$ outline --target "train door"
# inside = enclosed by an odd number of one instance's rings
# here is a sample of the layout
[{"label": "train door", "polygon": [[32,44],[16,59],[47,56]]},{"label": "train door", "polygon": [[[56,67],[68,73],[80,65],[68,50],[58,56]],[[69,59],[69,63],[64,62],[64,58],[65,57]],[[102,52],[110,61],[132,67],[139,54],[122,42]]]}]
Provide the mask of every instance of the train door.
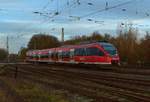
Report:
[{"label": "train door", "polygon": [[74,58],[75,62],[82,63],[83,63],[87,60],[85,59],[86,57],[86,48],[76,48],[74,52],[75,52],[75,54]]},{"label": "train door", "polygon": [[38,53],[38,58],[39,58],[38,60],[40,63],[41,59],[41,52]]},{"label": "train door", "polygon": [[70,49],[70,62],[72,63],[76,62],[74,60],[74,49]]},{"label": "train door", "polygon": [[51,59],[52,53],[53,52],[49,50],[48,52],[48,56],[49,62],[52,62],[52,57]]},{"label": "train door", "polygon": [[55,54],[56,50],[54,49],[52,49],[51,52],[50,56],[51,62],[55,62]]}]

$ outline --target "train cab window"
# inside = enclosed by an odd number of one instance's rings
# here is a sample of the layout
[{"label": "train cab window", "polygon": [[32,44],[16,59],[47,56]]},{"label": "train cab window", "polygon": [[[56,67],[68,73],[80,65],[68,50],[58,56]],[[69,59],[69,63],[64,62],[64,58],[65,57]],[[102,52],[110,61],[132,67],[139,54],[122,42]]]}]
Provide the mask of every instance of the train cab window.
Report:
[{"label": "train cab window", "polygon": [[86,53],[85,48],[79,48],[75,49],[75,56],[86,56]]},{"label": "train cab window", "polygon": [[89,47],[91,48],[86,48],[87,57],[88,56],[104,56],[104,53],[101,51],[99,51],[101,50],[95,47]]}]

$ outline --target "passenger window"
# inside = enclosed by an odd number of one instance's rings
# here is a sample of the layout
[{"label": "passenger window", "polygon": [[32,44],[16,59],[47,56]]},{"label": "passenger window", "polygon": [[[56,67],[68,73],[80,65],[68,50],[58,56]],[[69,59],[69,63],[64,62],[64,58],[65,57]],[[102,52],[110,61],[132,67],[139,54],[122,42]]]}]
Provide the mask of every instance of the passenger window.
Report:
[{"label": "passenger window", "polygon": [[70,52],[68,50],[66,53],[66,56],[64,57],[69,58],[70,56]]},{"label": "passenger window", "polygon": [[76,49],[75,50],[75,56],[86,56],[85,48],[78,48]]},{"label": "passenger window", "polygon": [[65,56],[65,52],[63,50],[62,54],[62,58],[66,57]]},{"label": "passenger window", "polygon": [[55,52],[55,57],[57,60],[58,56],[58,52]]},{"label": "passenger window", "polygon": [[58,57],[61,58],[62,58],[62,51],[58,52]]},{"label": "passenger window", "polygon": [[91,48],[86,48],[87,56],[104,56],[104,53],[101,51],[99,51],[101,50],[95,47],[89,47]]},{"label": "passenger window", "polygon": [[62,52],[62,58],[69,58],[70,56],[70,52],[68,51],[64,52]]},{"label": "passenger window", "polygon": [[74,49],[70,49],[70,58],[73,58],[74,54]]},{"label": "passenger window", "polygon": [[42,54],[44,55],[40,55],[40,58],[48,58],[48,54]]}]

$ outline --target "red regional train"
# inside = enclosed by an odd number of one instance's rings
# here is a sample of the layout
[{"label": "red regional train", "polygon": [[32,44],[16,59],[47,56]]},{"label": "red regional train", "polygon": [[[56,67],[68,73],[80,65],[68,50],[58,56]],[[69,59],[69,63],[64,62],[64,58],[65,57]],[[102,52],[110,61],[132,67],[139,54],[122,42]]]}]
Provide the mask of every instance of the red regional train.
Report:
[{"label": "red regional train", "polygon": [[94,43],[89,43],[77,45],[71,45],[63,46],[55,48],[39,50],[35,50],[29,51],[26,53],[26,60],[29,62],[45,62],[52,63],[50,62],[57,63],[64,63],[81,64],[107,64],[105,65],[112,64],[119,65],[120,61],[119,56],[117,52],[117,49],[111,44],[107,42],[92,42]]}]

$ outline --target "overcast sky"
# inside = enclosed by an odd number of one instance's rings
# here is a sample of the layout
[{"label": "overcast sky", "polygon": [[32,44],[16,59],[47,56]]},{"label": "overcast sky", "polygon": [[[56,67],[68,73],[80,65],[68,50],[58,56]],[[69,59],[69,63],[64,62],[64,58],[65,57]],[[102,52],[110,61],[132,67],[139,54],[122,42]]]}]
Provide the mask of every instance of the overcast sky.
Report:
[{"label": "overcast sky", "polygon": [[150,5],[150,0],[0,0],[0,48],[6,48],[6,38],[8,35],[9,39],[10,52],[17,53],[20,48],[26,46],[28,41],[34,34],[40,33],[47,33],[56,36],[60,39],[61,28],[64,27],[65,29],[65,39],[69,39],[73,36],[86,34],[88,35],[94,31],[98,31],[101,33],[108,33],[115,37],[116,33],[117,27],[121,22],[126,23],[132,23],[134,28],[138,28],[140,37],[144,36],[145,31],[150,31],[150,10],[149,3]]}]

